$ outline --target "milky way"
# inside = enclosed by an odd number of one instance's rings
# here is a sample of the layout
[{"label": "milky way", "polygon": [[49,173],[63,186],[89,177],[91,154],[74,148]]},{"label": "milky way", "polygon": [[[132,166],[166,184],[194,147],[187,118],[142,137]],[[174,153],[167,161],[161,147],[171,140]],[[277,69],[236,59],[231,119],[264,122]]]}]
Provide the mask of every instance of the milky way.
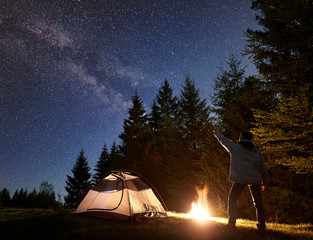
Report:
[{"label": "milky way", "polygon": [[22,187],[31,190],[38,187],[41,181],[46,180],[53,184],[57,194],[65,195],[64,187],[66,175],[69,174],[82,147],[92,168],[99,157],[103,144],[107,143],[109,148],[113,141],[119,141],[118,136],[122,131],[123,119],[127,118],[127,110],[131,105],[131,98],[136,88],[148,111],[162,81],[168,79],[176,95],[179,93],[186,74],[190,74],[204,97],[209,97],[218,66],[227,59],[231,50],[239,55],[245,44],[243,32],[248,28],[256,28],[254,14],[250,9],[251,1],[211,0],[132,0],[106,0],[100,1],[90,0],[62,1],[64,0],[12,1],[0,1],[0,188],[8,186],[10,193]]}]

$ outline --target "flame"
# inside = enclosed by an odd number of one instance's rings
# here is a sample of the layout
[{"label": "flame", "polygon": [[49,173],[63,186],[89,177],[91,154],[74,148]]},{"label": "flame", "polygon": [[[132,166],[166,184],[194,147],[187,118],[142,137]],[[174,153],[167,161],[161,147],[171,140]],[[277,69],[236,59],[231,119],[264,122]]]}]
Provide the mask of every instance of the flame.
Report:
[{"label": "flame", "polygon": [[208,191],[208,187],[206,186],[204,186],[201,190],[198,186],[196,189],[197,194],[196,203],[195,200],[192,204],[192,208],[190,212],[189,211],[189,216],[194,219],[201,220],[207,220],[210,218],[210,214],[208,206],[208,201],[207,197]]}]

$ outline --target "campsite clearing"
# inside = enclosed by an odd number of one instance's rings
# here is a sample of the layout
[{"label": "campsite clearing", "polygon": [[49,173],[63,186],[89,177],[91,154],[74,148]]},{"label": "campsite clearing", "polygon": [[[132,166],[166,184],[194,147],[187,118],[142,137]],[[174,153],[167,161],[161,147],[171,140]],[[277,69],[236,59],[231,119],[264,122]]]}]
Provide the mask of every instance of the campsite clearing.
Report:
[{"label": "campsite clearing", "polygon": [[136,218],[133,223],[122,221],[116,221],[100,219],[77,215],[67,210],[57,211],[52,210],[28,209],[0,209],[0,225],[1,239],[129,239],[205,239],[210,240],[217,239],[221,240],[232,239],[250,240],[269,239],[313,239],[313,226],[309,224],[301,225],[289,225],[269,224],[269,229],[264,232],[259,232],[254,226],[253,222],[246,221],[242,221],[236,230],[226,230],[224,221],[213,221],[199,222],[194,220],[177,217],[149,218],[150,219]]}]

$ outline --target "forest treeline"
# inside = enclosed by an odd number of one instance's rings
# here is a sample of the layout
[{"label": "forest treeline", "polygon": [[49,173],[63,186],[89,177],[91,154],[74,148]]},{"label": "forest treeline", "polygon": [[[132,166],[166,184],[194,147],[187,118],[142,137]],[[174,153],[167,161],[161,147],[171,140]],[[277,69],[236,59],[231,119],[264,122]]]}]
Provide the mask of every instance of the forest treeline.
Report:
[{"label": "forest treeline", "polygon": [[7,188],[3,188],[0,192],[0,207],[4,207],[27,208],[59,208],[63,207],[61,200],[61,196],[58,197],[57,201],[54,190],[54,186],[47,181],[43,181],[40,185],[39,191],[33,188],[33,191],[29,192],[25,189],[21,188],[20,190],[16,190],[12,197],[11,196]]},{"label": "forest treeline", "polygon": [[[313,1],[292,0],[282,1],[258,0],[252,2],[252,8],[255,12],[259,26],[258,30],[247,29],[245,33],[246,45],[242,54],[250,58],[259,73],[254,76],[246,76],[239,57],[232,53],[229,58],[220,68],[215,78],[212,95],[202,99],[193,79],[187,76],[178,96],[174,96],[169,82],[165,80],[157,92],[152,105],[148,110],[144,108],[144,103],[136,91],[132,99],[132,106],[128,111],[128,118],[124,120],[123,131],[119,136],[120,143],[115,143],[110,147],[105,144],[92,176],[83,149],[79,154],[71,176],[67,176],[66,187],[68,194],[64,203],[69,207],[75,207],[89,188],[100,180],[105,173],[113,169],[131,169],[146,177],[158,190],[170,210],[188,211],[195,194],[194,189],[196,185],[208,184],[211,210],[217,215],[225,215],[227,196],[230,185],[228,178],[229,155],[217,142],[212,133],[212,126],[217,126],[222,133],[236,142],[240,131],[249,130],[254,134],[254,142],[263,153],[270,173],[270,185],[264,193],[264,200],[268,220],[290,222],[313,221],[313,185],[312,181],[313,163],[312,83],[313,67]],[[254,210],[250,205],[248,190],[238,201],[239,217],[254,218]]]}]

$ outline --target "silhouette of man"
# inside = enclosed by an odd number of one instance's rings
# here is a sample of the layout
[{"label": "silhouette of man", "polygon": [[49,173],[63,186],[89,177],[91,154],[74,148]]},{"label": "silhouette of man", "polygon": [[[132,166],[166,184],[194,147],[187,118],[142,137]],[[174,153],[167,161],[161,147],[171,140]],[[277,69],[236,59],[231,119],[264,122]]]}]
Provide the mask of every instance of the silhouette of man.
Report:
[{"label": "silhouette of man", "polygon": [[230,154],[230,180],[233,184],[230,190],[228,198],[228,227],[234,228],[236,223],[236,202],[246,185],[248,185],[256,212],[258,222],[256,226],[260,229],[266,229],[265,218],[265,213],[262,201],[261,190],[265,190],[266,186],[268,183],[268,174],[264,158],[259,150],[253,145],[252,141],[253,135],[249,132],[242,132],[239,137],[239,142],[233,142],[214,129],[213,131],[215,136],[220,143]]}]

